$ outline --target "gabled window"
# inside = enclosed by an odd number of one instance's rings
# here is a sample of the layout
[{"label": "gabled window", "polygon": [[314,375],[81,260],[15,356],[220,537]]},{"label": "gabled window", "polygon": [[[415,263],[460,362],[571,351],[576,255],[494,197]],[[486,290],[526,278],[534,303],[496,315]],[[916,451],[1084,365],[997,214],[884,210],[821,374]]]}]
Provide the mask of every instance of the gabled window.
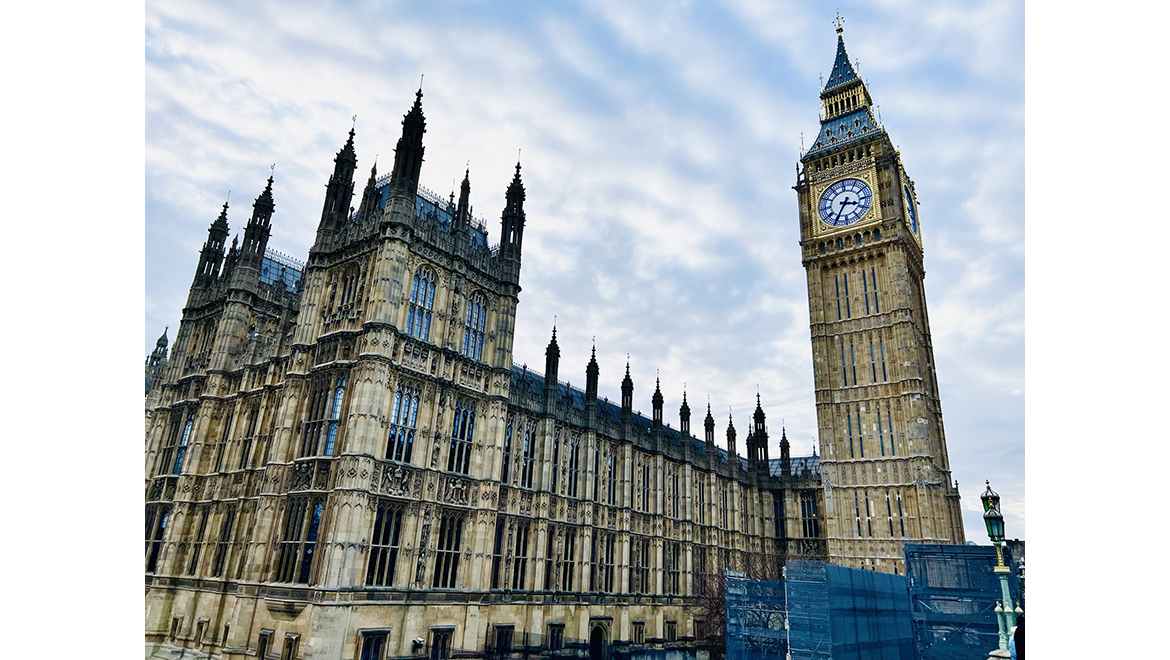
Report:
[{"label": "gabled window", "polygon": [[407,334],[424,341],[428,341],[435,291],[435,276],[429,269],[419,268],[415,273],[412,284],[407,324]]},{"label": "gabled window", "polygon": [[438,543],[436,549],[436,560],[432,588],[456,589],[463,523],[463,517],[461,513],[445,511],[441,514]]},{"label": "gabled window", "polygon": [[399,554],[403,509],[401,505],[383,501],[378,503],[373,532],[370,544],[370,554],[365,585],[370,586],[390,586],[394,584],[396,562]]},{"label": "gabled window", "polygon": [[288,502],[283,534],[278,544],[278,557],[274,582],[292,582],[308,584],[323,513],[324,500],[320,498],[312,500],[302,497],[291,497]]},{"label": "gabled window", "polygon": [[304,433],[300,449],[300,458],[322,455],[331,456],[334,451],[339,428],[346,384],[346,374],[320,377],[314,381],[304,422]]},{"label": "gabled window", "polygon": [[475,401],[459,400],[456,405],[453,421],[447,467],[447,471],[468,474],[469,470],[476,411]]},{"label": "gabled window", "polygon": [[417,385],[406,383],[401,383],[393,399],[385,459],[390,460],[410,463],[415,432],[420,396],[420,391]]},{"label": "gabled window", "polygon": [[462,355],[481,362],[486,318],[486,304],[482,295],[476,293],[468,301],[466,307],[465,328],[462,351]]}]

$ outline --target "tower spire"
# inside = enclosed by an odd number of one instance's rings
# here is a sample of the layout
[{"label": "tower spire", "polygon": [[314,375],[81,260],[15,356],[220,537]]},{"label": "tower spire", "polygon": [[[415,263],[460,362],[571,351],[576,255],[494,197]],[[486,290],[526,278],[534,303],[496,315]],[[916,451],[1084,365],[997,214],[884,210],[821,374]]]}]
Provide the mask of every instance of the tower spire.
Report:
[{"label": "tower spire", "polygon": [[417,92],[413,106],[404,117],[402,124],[402,132],[395,149],[394,165],[391,171],[391,193],[403,197],[409,202],[410,212],[413,211],[423,159],[424,149],[422,141],[426,128],[421,103],[423,95],[420,78],[420,86]]},{"label": "tower spire", "polygon": [[506,205],[501,217],[500,257],[508,263],[513,274],[514,279],[518,280],[522,248],[522,243],[525,220],[525,212],[523,207],[526,195],[524,186],[521,179],[521,166],[518,160],[515,169],[515,173],[506,193]]}]

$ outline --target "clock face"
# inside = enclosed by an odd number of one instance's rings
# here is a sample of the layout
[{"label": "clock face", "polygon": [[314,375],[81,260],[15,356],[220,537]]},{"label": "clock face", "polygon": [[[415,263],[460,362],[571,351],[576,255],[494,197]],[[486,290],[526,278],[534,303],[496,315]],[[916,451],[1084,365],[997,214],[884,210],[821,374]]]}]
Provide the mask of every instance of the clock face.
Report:
[{"label": "clock face", "polygon": [[918,229],[916,209],[909,188],[904,185],[904,195],[906,204],[906,208],[912,231],[916,236],[918,233]]},{"label": "clock face", "polygon": [[845,179],[835,183],[825,190],[820,199],[819,206],[819,213],[821,218],[826,224],[837,227],[850,225],[861,219],[868,211],[872,204],[872,191],[866,183],[857,179]]}]

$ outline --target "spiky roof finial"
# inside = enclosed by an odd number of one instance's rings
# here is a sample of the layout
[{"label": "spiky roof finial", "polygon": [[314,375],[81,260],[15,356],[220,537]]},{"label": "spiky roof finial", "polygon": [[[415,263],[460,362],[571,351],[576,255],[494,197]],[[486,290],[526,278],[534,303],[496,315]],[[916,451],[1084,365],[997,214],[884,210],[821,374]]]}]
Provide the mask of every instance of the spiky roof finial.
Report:
[{"label": "spiky roof finial", "polygon": [[838,9],[836,13],[836,31],[838,35],[843,34],[843,19]]}]

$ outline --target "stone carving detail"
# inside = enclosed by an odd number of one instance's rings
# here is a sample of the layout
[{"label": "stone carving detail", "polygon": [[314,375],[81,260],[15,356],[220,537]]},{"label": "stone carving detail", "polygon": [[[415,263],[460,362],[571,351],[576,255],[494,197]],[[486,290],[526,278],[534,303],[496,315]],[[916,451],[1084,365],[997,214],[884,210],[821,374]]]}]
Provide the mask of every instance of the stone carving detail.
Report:
[{"label": "stone carving detail", "polygon": [[413,471],[400,465],[386,466],[381,476],[381,481],[377,490],[383,493],[399,496],[408,496],[410,489],[410,481],[413,475]]},{"label": "stone carving detail", "polygon": [[448,477],[444,477],[442,485],[440,489],[439,498],[442,501],[457,504],[468,505],[468,484],[466,480],[458,478]]},{"label": "stone carving detail", "polygon": [[523,515],[531,515],[533,503],[533,494],[530,492],[521,493],[519,511]]},{"label": "stone carving detail", "polygon": [[293,469],[290,473],[290,480],[289,491],[307,490],[312,486],[313,468],[312,463],[304,462],[293,465]]}]

